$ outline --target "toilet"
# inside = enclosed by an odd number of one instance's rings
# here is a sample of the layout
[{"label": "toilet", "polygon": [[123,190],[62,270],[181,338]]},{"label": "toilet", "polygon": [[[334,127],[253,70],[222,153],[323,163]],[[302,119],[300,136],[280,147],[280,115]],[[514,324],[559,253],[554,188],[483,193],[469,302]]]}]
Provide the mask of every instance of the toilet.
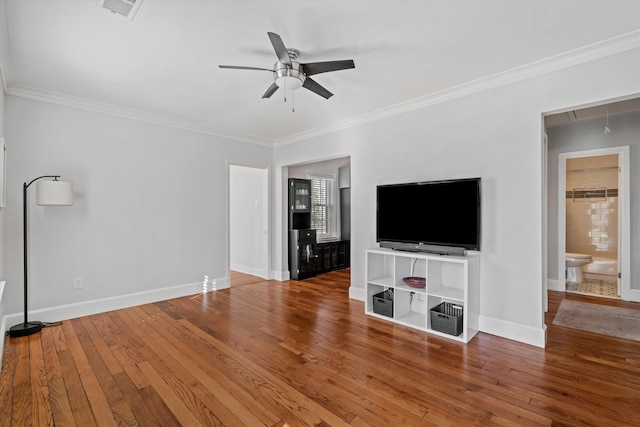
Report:
[{"label": "toilet", "polygon": [[566,281],[580,283],[584,282],[584,279],[582,267],[583,266],[590,263],[592,259],[591,255],[586,254],[572,253],[565,253],[566,277]]}]

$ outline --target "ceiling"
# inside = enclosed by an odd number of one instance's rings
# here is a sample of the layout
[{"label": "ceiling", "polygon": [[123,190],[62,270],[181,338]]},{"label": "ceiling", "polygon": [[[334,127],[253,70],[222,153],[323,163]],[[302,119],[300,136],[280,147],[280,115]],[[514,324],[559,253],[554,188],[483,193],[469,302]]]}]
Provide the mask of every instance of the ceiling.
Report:
[{"label": "ceiling", "polygon": [[629,99],[592,106],[583,108],[579,108],[568,111],[545,116],[545,128],[551,128],[567,125],[580,121],[606,118],[611,116],[615,116],[620,114],[640,111],[640,98]]},{"label": "ceiling", "polygon": [[[202,132],[269,145],[287,142],[379,117],[460,90],[521,72],[543,64],[556,64],[578,53],[602,51],[619,40],[638,48],[628,40],[640,40],[640,0],[531,0],[527,1],[499,0],[456,1],[452,0],[342,0],[338,1],[144,0],[132,21],[102,10],[99,0],[4,0],[8,53],[1,67],[6,93],[74,105],[107,112],[157,121]],[[260,97],[274,80],[269,72],[219,69],[218,64],[271,68],[277,59],[267,36],[268,31],[280,34],[286,46],[300,50],[300,62],[353,59],[357,68],[316,75],[313,79],[335,94],[328,100],[302,88],[294,92],[294,114],[291,95],[285,104],[281,89],[268,100]]]}]

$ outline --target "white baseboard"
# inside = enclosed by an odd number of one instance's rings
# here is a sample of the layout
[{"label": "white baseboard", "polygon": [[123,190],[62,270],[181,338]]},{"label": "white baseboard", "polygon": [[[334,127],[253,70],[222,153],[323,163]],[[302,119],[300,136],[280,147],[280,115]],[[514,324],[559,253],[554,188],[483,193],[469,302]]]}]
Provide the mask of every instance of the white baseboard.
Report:
[{"label": "white baseboard", "polygon": [[564,291],[566,290],[566,285],[564,281],[552,279],[547,279],[547,284],[548,290],[565,292]]},{"label": "white baseboard", "polygon": [[217,290],[228,289],[230,286],[230,282],[229,278],[220,278],[222,279],[218,279],[212,280],[212,289],[210,290]]},{"label": "white baseboard", "polygon": [[259,277],[269,280],[269,277],[264,277],[269,275],[268,274],[268,273],[263,270],[251,267],[235,264],[232,263],[230,266],[230,269],[241,273],[248,274]]},{"label": "white baseboard", "polygon": [[480,315],[479,318],[479,331],[494,335],[543,348],[546,346],[546,325],[540,328],[531,327],[518,324],[488,317]]},{"label": "white baseboard", "polygon": [[640,290],[635,289],[625,290],[623,288],[622,292],[622,296],[623,300],[628,301],[636,302],[640,302]]},{"label": "white baseboard", "polygon": [[285,281],[290,280],[290,274],[288,270],[286,271],[280,271],[272,270],[270,273],[270,277],[274,280],[281,281]]},{"label": "white baseboard", "polygon": [[349,291],[349,298],[352,299],[361,301],[365,301],[366,296],[366,292],[364,288],[355,288],[357,287],[350,286]]},{"label": "white baseboard", "polygon": [[[70,304],[30,311],[29,315],[30,319],[38,320],[44,322],[56,322],[120,309],[135,306],[191,295],[202,293],[204,286],[202,282],[197,282],[174,286],[107,298]],[[4,316],[3,323],[12,325],[22,322],[24,313],[15,313]],[[213,289],[217,290],[230,287],[228,278],[211,280],[214,285]]]}]

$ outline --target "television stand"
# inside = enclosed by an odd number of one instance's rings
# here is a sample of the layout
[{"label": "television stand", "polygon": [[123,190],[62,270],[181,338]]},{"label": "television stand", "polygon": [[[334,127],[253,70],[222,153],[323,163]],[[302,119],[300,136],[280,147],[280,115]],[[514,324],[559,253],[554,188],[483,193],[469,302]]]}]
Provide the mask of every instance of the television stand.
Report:
[{"label": "television stand", "polygon": [[[375,317],[414,328],[457,341],[466,343],[477,334],[479,319],[479,302],[480,256],[476,254],[464,256],[456,256],[404,251],[385,248],[368,249],[366,256],[366,290],[365,313]],[[412,287],[402,280],[409,277],[426,278],[426,286],[421,288]],[[445,307],[445,312],[438,312]]]}]

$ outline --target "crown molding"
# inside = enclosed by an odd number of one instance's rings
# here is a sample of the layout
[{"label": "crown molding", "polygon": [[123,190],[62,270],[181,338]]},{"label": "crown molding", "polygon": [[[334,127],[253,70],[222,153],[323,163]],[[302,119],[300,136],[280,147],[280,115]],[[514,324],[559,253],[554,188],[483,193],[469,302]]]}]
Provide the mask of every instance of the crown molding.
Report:
[{"label": "crown molding", "polygon": [[537,61],[507,70],[436,92],[323,126],[273,140],[263,139],[241,134],[229,132],[222,129],[182,120],[153,114],[142,111],[45,90],[19,84],[5,84],[4,73],[0,72],[0,76],[5,93],[11,95],[125,118],[153,123],[204,134],[269,147],[279,147],[331,133],[460,98],[480,92],[564,69],[634,49],[640,48],[640,30],[631,32]]},{"label": "crown molding", "polygon": [[91,111],[124,118],[157,124],[199,133],[263,146],[272,147],[272,142],[268,140],[230,132],[220,129],[196,123],[159,115],[115,105],[41,89],[21,84],[9,84],[5,89],[5,93],[14,96],[70,107]]},{"label": "crown molding", "polygon": [[346,129],[370,122],[379,120],[463,97],[480,92],[564,69],[634,49],[640,48],[640,29],[632,32],[608,39],[537,61],[494,74],[420,97],[334,123],[274,140],[273,146],[278,147]]}]

